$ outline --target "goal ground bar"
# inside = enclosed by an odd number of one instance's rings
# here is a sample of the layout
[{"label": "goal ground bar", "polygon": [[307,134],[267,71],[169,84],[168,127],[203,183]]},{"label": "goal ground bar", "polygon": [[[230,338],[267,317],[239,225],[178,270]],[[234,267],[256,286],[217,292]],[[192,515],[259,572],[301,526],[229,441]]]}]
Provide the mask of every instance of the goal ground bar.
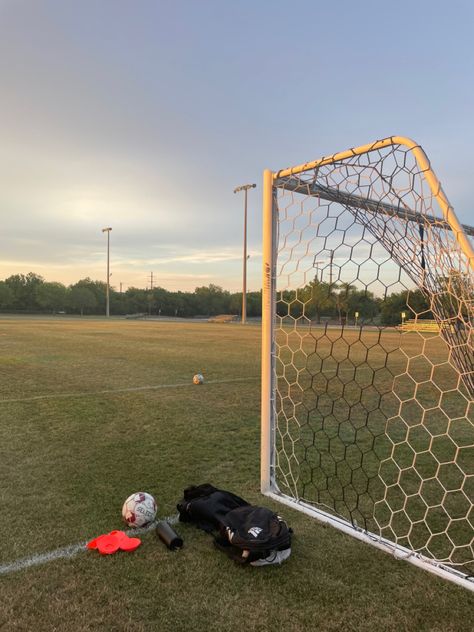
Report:
[{"label": "goal ground bar", "polygon": [[301,501],[295,500],[280,493],[268,491],[263,493],[268,497],[292,508],[300,511],[353,537],[382,550],[398,559],[403,559],[422,569],[474,592],[474,577],[468,577],[454,568],[432,560],[416,552],[371,533],[355,527],[343,520]]}]

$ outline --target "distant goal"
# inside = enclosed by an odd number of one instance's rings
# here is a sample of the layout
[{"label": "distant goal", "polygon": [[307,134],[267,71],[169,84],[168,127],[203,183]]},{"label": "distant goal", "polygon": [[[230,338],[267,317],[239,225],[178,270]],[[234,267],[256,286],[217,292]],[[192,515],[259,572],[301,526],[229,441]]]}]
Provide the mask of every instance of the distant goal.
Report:
[{"label": "distant goal", "polygon": [[471,240],[474,229],[459,222],[421,147],[405,137],[392,137],[291,168],[264,173],[263,250],[261,492],[474,591],[474,335],[474,253]]}]

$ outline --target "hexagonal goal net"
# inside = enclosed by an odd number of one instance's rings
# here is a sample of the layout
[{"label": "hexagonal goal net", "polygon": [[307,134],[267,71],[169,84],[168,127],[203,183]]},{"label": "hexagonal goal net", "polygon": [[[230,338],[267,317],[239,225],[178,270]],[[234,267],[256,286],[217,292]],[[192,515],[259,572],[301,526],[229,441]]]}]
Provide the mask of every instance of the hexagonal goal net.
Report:
[{"label": "hexagonal goal net", "polygon": [[409,139],[394,137],[279,172],[264,172],[264,260],[262,372],[262,492],[474,590],[473,522],[474,466],[474,357],[473,346],[474,276],[473,229],[459,223],[422,149]]}]

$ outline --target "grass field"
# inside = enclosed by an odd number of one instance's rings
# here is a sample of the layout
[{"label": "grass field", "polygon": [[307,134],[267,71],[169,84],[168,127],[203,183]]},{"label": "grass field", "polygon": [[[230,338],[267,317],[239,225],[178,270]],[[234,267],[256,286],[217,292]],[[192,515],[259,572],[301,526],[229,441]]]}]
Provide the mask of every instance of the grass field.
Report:
[{"label": "grass field", "polygon": [[474,410],[471,397],[450,360],[446,342],[437,334],[413,332],[403,333],[393,328],[283,327],[277,331],[278,352],[277,429],[278,480],[281,490],[317,505],[365,529],[433,559],[462,566],[465,573],[474,574],[473,539]]},{"label": "grass field", "polygon": [[[120,526],[121,502],[133,491],[149,491],[156,497],[162,517],[172,515],[186,485],[209,482],[237,493],[252,502],[278,508],[259,494],[260,331],[252,326],[91,320],[0,319],[0,496],[2,515],[0,530],[0,565],[81,542]],[[240,568],[212,547],[209,537],[187,525],[177,525],[186,545],[179,553],[170,553],[151,532],[143,536],[143,544],[136,552],[102,558],[95,552],[85,552],[0,576],[0,630],[158,630],[163,631],[298,630],[464,630],[470,627],[474,595],[322,525],[301,514],[278,507],[295,531],[293,555],[282,567]],[[207,382],[199,388],[190,382],[195,372],[203,372]]]}]

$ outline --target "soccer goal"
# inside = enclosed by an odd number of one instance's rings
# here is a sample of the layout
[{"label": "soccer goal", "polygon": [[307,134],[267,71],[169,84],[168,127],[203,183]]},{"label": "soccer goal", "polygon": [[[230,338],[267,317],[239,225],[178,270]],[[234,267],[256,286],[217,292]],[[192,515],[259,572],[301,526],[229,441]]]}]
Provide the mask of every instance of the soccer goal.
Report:
[{"label": "soccer goal", "polygon": [[261,487],[264,494],[474,591],[473,511],[474,483],[474,253],[471,241],[474,229],[460,224],[422,148],[408,138],[392,137],[301,165],[264,174],[263,259]]}]

